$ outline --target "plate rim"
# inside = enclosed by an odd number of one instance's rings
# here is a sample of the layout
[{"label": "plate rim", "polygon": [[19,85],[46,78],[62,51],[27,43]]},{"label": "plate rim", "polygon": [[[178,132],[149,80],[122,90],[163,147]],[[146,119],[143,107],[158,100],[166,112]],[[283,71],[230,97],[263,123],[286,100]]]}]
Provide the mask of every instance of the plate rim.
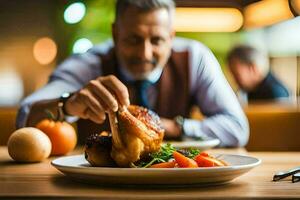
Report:
[{"label": "plate rim", "polygon": [[[167,144],[168,143],[172,144],[175,148],[187,148],[191,147],[191,148],[208,149],[213,148],[217,146],[221,143],[220,139],[216,138],[207,138],[204,140],[194,141],[196,140],[191,141],[187,140],[183,141],[169,141],[163,142]],[[194,144],[198,142],[200,143],[200,145],[194,145]],[[186,144],[186,145],[183,144],[187,143]],[[191,143],[193,144],[192,146]]]},{"label": "plate rim", "polygon": [[51,161],[51,165],[58,169],[64,168],[65,169],[72,169],[91,170],[100,169],[104,171],[112,171],[110,170],[119,171],[129,171],[129,170],[133,172],[144,171],[152,172],[165,171],[192,171],[190,172],[199,171],[205,171],[212,172],[217,170],[218,171],[230,171],[246,169],[250,169],[255,167],[261,164],[262,160],[259,158],[254,157],[245,155],[233,154],[216,154],[219,155],[232,156],[245,157],[249,158],[256,159],[256,162],[248,164],[242,165],[234,165],[215,167],[210,167],[188,168],[131,168],[109,167],[104,167],[82,166],[75,166],[63,165],[56,163],[59,161],[63,159],[75,157],[81,157],[85,160],[84,154],[78,154],[74,155],[66,156],[59,157]]}]

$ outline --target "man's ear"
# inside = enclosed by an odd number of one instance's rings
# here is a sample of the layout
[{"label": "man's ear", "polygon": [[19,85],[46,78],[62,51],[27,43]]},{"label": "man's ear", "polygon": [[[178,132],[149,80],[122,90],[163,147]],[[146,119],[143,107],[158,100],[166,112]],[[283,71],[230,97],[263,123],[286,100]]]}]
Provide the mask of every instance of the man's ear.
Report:
[{"label": "man's ear", "polygon": [[261,75],[261,71],[259,69],[256,64],[250,64],[249,67],[251,72],[257,76],[260,76]]},{"label": "man's ear", "polygon": [[173,40],[176,34],[175,29],[173,27],[170,33],[171,40],[172,38]]}]

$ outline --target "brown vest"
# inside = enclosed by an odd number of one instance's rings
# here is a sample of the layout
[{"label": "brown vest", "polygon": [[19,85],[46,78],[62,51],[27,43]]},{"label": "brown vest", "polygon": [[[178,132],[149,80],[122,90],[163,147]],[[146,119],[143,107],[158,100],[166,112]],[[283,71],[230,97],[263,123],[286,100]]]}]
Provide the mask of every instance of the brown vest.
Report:
[{"label": "brown vest", "polygon": [[[183,115],[181,116],[187,117],[190,109],[192,99],[189,93],[189,73],[188,52],[176,52],[172,51],[170,58],[168,62],[164,68],[161,76],[159,80],[155,86],[158,92],[158,96],[156,102],[155,108],[153,109],[159,116],[171,119],[178,115]],[[81,144],[84,143],[87,136],[93,133],[98,133],[104,130],[110,130],[108,121],[101,125],[96,124],[89,120],[80,119],[77,123],[78,132],[79,136],[79,141]],[[104,55],[99,55],[101,60],[101,64],[103,72],[103,76],[113,74],[119,78],[118,67],[117,60],[113,48],[108,54]],[[134,89],[127,85],[129,92],[130,100],[133,104],[136,100],[131,98],[135,95],[131,95]]]}]

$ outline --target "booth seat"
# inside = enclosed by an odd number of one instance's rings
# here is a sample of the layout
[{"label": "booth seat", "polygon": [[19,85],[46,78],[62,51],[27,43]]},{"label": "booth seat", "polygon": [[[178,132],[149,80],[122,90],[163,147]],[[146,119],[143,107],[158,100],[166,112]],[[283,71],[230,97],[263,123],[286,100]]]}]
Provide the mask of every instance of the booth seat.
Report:
[{"label": "booth seat", "polygon": [[[293,105],[263,104],[257,104],[253,105],[250,105],[244,108],[246,114],[248,118],[250,127],[250,136],[249,141],[246,147],[248,151],[300,151],[300,109]],[[15,120],[17,112],[17,107],[2,108],[0,110],[0,145],[6,145],[9,136],[15,129]],[[199,119],[203,118],[198,109],[193,109],[192,118]]]},{"label": "booth seat", "polygon": [[247,145],[247,150],[252,151],[300,151],[300,109],[296,105],[284,104],[258,104],[256,105],[250,105],[244,109],[249,121],[250,129],[250,136],[249,141]]},{"label": "booth seat", "polygon": [[15,129],[15,122],[17,111],[17,107],[0,107],[0,145],[6,145],[7,142],[10,135]]}]

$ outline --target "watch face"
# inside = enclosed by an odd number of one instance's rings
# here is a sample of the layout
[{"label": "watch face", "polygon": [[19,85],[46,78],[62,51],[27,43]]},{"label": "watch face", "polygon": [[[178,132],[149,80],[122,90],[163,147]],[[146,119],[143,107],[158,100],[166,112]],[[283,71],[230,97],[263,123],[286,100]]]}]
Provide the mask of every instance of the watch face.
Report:
[{"label": "watch face", "polygon": [[68,98],[70,95],[70,93],[64,92],[61,96],[61,98]]},{"label": "watch face", "polygon": [[185,119],[181,116],[177,116],[176,118],[175,116],[175,122],[181,126],[183,126],[184,120]]}]

